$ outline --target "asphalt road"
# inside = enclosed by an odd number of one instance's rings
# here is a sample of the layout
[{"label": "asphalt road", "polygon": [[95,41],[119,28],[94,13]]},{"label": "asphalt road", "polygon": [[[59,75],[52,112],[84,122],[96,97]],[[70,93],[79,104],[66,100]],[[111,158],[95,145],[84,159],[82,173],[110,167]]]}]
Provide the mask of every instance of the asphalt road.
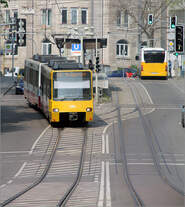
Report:
[{"label": "asphalt road", "polygon": [[[129,94],[129,87],[122,81],[116,80],[113,82],[114,88],[114,93],[118,95],[117,99],[121,105],[122,117],[122,134],[119,133],[117,121],[111,124],[107,131],[107,136],[109,137],[110,153],[113,159],[110,166],[111,178],[111,186],[112,206],[120,207],[123,206],[134,206],[131,199],[126,190],[123,177],[125,169],[121,171],[122,161],[122,155],[125,149],[128,165],[128,172],[134,187],[146,206],[158,207],[173,206],[184,206],[184,197],[178,192],[165,183],[165,179],[162,179],[159,175],[159,171],[156,170],[150,147],[150,143],[151,139],[155,139],[154,146],[157,149],[156,156],[159,162],[160,172],[178,190],[184,191],[184,148],[185,144],[184,135],[184,130],[180,124],[181,112],[181,107],[183,103],[184,105],[185,95],[183,90],[185,81],[171,80],[166,81],[162,80],[134,80],[129,82],[130,85],[135,85],[137,89],[135,96],[140,95],[137,100],[140,108],[145,117],[145,126],[138,112],[133,109],[133,117],[128,117],[124,116],[124,107],[134,107],[134,102]],[[121,143],[124,139],[125,148],[124,150]],[[145,128],[147,124],[148,129]],[[114,101],[116,98],[115,94]]]},{"label": "asphalt road", "polygon": [[[39,136],[44,129],[49,125],[47,121],[42,114],[29,107],[24,98],[24,95],[15,95],[15,88],[12,88],[6,95],[1,97],[1,128],[0,151],[0,185],[7,185],[12,179],[18,171],[24,162],[34,142]],[[3,91],[7,90],[8,86],[12,83],[10,80],[6,81],[6,78],[3,82]]]},{"label": "asphalt road", "polygon": [[[105,139],[104,147],[102,147],[102,155],[100,160],[104,160],[105,166],[105,176],[103,188],[99,191],[104,193],[104,202],[107,206],[122,207],[134,206],[134,202],[130,194],[124,179],[124,170],[122,162],[122,153],[123,151],[117,124],[117,111],[115,110],[115,99],[119,100],[124,134],[120,135],[125,138],[126,154],[128,159],[129,173],[139,193],[148,206],[157,207],[184,206],[184,198],[178,193],[164,185],[154,168],[150,150],[147,143],[147,138],[138,112],[134,108],[134,99],[128,89],[127,84],[121,79],[114,81],[112,105],[103,105],[96,109],[97,114],[105,114],[100,117],[105,126],[102,131]],[[148,124],[152,130],[156,137],[162,153],[167,161],[168,167],[163,169],[165,176],[169,179],[181,190],[184,186],[184,130],[180,124],[180,106],[184,104],[185,96],[183,88],[185,86],[182,80],[178,81],[170,80],[166,81],[158,80],[145,80],[141,81],[135,80],[132,82],[140,88],[144,103],[152,106],[147,109],[142,108]],[[8,94],[1,99],[1,124],[0,155],[0,188],[8,184],[19,170],[25,160],[31,147],[40,134],[49,124],[42,114],[28,107],[23,95],[15,95],[14,87]],[[102,122],[92,123],[95,130]],[[6,89],[8,84],[5,80],[3,88]],[[105,110],[113,112],[108,114]],[[119,97],[114,96],[115,92]],[[106,119],[103,118],[106,114]],[[143,89],[143,85],[146,90]]]}]

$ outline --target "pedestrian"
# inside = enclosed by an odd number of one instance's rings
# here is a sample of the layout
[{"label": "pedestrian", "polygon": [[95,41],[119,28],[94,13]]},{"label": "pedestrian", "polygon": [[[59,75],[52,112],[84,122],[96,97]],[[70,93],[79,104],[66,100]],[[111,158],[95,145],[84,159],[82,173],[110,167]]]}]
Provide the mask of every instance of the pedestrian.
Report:
[{"label": "pedestrian", "polygon": [[172,78],[171,70],[172,68],[172,64],[170,59],[168,62],[169,77]]},{"label": "pedestrian", "polygon": [[88,68],[93,71],[94,70],[94,66],[91,59],[90,59],[88,64]]}]

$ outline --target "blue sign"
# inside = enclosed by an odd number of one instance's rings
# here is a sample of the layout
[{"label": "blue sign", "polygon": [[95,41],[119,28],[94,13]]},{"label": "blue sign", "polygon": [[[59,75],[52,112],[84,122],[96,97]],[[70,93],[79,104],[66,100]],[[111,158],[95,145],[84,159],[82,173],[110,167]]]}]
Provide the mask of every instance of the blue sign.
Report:
[{"label": "blue sign", "polygon": [[72,44],[72,51],[81,51],[81,44]]}]

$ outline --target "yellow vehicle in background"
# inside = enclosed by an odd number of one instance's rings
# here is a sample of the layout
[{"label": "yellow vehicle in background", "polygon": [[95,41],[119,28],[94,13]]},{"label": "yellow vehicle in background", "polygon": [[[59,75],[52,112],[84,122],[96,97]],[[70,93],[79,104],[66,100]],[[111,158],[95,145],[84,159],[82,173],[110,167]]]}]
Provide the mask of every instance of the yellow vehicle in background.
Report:
[{"label": "yellow vehicle in background", "polygon": [[162,48],[142,48],[141,53],[141,68],[140,75],[141,79],[145,77],[163,77],[164,79],[168,79],[167,62],[167,51]]}]

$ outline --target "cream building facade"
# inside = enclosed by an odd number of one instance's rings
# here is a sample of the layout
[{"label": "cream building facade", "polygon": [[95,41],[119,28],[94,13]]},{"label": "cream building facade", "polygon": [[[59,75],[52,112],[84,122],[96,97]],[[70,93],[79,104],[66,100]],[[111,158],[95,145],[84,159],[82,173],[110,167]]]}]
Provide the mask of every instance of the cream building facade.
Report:
[{"label": "cream building facade", "polygon": [[[100,39],[105,38],[107,42],[106,47],[100,48],[98,45],[97,53],[100,58],[100,64],[109,65],[112,70],[122,67],[128,67],[132,65],[139,65],[139,60],[134,59],[139,53],[139,35],[140,31],[133,17],[128,14],[129,8],[120,8],[119,1],[115,0],[63,0],[9,0],[9,7],[2,9],[4,20],[7,24],[10,20],[10,17],[16,16],[18,18],[26,19],[26,46],[22,47],[16,47],[16,53],[14,56],[14,66],[22,68],[24,67],[24,59],[32,57],[35,53],[42,54],[61,54],[71,59],[75,59],[82,62],[82,58],[77,56],[73,56],[71,49],[71,42],[64,44],[64,47],[60,51],[55,43],[56,38],[63,38],[65,41],[75,39],[82,41],[85,39]],[[166,34],[164,29],[154,32],[154,46],[159,47],[166,47]],[[95,44],[91,44],[91,47],[84,47],[84,63],[87,64],[89,59],[92,59],[95,64]],[[7,54],[1,55],[1,71],[5,68],[12,69],[12,54],[4,52]],[[6,37],[1,36],[1,49],[7,44]],[[146,35],[142,35],[142,41],[147,41]],[[8,26],[3,26],[5,33],[8,32]],[[158,22],[159,26],[161,26],[161,21]],[[139,18],[138,14],[134,15]]]}]

